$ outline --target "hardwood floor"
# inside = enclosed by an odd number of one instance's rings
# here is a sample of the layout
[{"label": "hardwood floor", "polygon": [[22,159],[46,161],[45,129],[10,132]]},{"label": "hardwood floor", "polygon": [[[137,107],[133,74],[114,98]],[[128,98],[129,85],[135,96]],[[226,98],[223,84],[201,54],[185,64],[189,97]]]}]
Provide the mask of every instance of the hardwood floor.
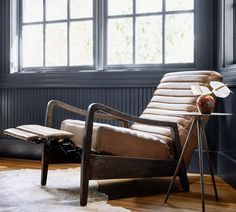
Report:
[{"label": "hardwood floor", "polygon": [[[169,212],[174,211],[200,211],[201,209],[199,175],[193,174],[188,174],[190,182],[190,192],[181,192],[180,184],[177,182],[167,204],[164,203],[166,192],[170,182],[170,178],[160,178],[125,180],[109,180],[99,181],[100,191],[109,195],[109,204],[116,206],[124,207],[133,211],[165,211]],[[220,201],[216,203],[214,196],[211,181],[209,176],[205,176],[205,189],[206,211],[236,211],[236,190],[225,183],[218,177],[216,177],[216,181],[219,195]],[[38,169],[40,168],[40,161],[12,159],[0,158],[0,171],[9,170],[13,170],[25,168]],[[64,164],[62,165],[50,165],[50,169],[61,169],[77,167],[79,165],[71,164]]]}]

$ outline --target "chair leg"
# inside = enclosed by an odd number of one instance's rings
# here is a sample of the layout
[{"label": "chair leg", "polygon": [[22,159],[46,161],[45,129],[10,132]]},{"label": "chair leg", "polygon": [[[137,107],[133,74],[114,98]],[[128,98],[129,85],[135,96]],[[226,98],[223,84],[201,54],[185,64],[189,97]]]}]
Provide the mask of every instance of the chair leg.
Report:
[{"label": "chair leg", "polygon": [[41,164],[41,185],[44,186],[45,186],[47,181],[48,167],[50,160],[50,152],[51,154],[50,148],[50,144],[46,143],[45,143],[43,147],[42,159]]},{"label": "chair leg", "polygon": [[81,166],[81,173],[80,190],[80,205],[82,206],[86,206],[87,204],[88,192],[89,180],[88,167],[89,169],[87,161],[82,161]]},{"label": "chair leg", "polygon": [[189,185],[189,183],[186,171],[184,164],[182,164],[179,171],[179,177],[182,187],[184,191],[184,192],[188,192],[190,190]]},{"label": "chair leg", "polygon": [[88,164],[85,164],[81,163],[81,170],[80,187],[80,204],[81,206],[85,206],[87,205],[88,195],[89,178],[88,173],[85,168],[84,165],[86,166]]}]

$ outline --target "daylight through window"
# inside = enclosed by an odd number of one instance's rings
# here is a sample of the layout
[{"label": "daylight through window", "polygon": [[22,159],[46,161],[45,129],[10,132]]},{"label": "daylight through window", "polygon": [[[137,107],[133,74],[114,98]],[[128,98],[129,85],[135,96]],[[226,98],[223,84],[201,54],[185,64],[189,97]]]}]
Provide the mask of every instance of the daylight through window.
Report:
[{"label": "daylight through window", "polygon": [[45,0],[22,0],[22,21],[21,25],[22,33],[22,67],[42,67],[65,66],[74,66],[93,65],[93,4],[92,0]]},{"label": "daylight through window", "polygon": [[19,4],[18,9],[19,13],[19,46],[18,50],[19,56],[19,68],[25,70],[34,68],[38,69],[42,68],[45,69],[53,67],[60,68],[73,67],[80,69],[99,69],[107,69],[110,67],[131,67],[150,66],[172,64],[181,64],[185,63],[194,64],[194,0],[19,0]]},{"label": "daylight through window", "polygon": [[109,65],[118,64],[157,64],[180,63],[194,63],[194,0],[138,0],[108,0],[108,32],[107,49],[108,63]]}]

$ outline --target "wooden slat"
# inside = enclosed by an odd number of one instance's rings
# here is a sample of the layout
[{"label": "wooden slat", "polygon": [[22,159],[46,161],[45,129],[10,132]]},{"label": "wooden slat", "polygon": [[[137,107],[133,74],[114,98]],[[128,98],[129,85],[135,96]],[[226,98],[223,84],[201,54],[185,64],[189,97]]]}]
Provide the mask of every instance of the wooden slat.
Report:
[{"label": "wooden slat", "polygon": [[169,161],[163,160],[142,159],[136,158],[121,157],[115,156],[95,155],[91,155],[91,159],[90,164],[91,170],[90,179],[116,179],[117,177],[122,178],[135,178],[150,177],[165,176],[169,176],[173,175],[176,165],[176,161],[170,160]]},{"label": "wooden slat", "polygon": [[4,130],[4,134],[7,135],[23,140],[28,141],[34,141],[39,139],[40,137],[38,135],[31,133],[27,132],[17,129],[13,128],[9,128],[9,129]]},{"label": "wooden slat", "polygon": [[69,138],[73,137],[73,134],[69,132],[64,131],[56,129],[43,126],[37,125],[21,125],[23,126],[18,126],[17,129],[27,132],[32,133],[44,138],[49,139],[62,139]]}]

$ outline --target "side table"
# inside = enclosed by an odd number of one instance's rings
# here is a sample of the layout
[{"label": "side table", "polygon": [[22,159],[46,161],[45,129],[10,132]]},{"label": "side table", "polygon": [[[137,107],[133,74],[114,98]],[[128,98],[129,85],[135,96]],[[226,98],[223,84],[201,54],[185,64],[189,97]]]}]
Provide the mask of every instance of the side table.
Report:
[{"label": "side table", "polygon": [[219,113],[203,114],[196,112],[178,112],[180,113],[167,114],[170,115],[176,115],[193,116],[194,120],[191,126],[188,134],[184,143],[180,157],[178,162],[176,168],[175,172],[168,190],[165,202],[166,203],[170,194],[170,192],[174,184],[174,182],[180,167],[182,163],[186,148],[187,144],[188,144],[191,133],[195,126],[197,127],[198,151],[199,149],[199,165],[200,175],[201,193],[202,211],[204,212],[205,210],[204,188],[203,159],[203,143],[204,143],[206,150],[207,159],[213,185],[216,201],[218,201],[218,195],[215,180],[208,149],[208,145],[205,132],[205,126],[203,120],[204,117],[219,116],[230,116],[233,114],[229,113]]}]

